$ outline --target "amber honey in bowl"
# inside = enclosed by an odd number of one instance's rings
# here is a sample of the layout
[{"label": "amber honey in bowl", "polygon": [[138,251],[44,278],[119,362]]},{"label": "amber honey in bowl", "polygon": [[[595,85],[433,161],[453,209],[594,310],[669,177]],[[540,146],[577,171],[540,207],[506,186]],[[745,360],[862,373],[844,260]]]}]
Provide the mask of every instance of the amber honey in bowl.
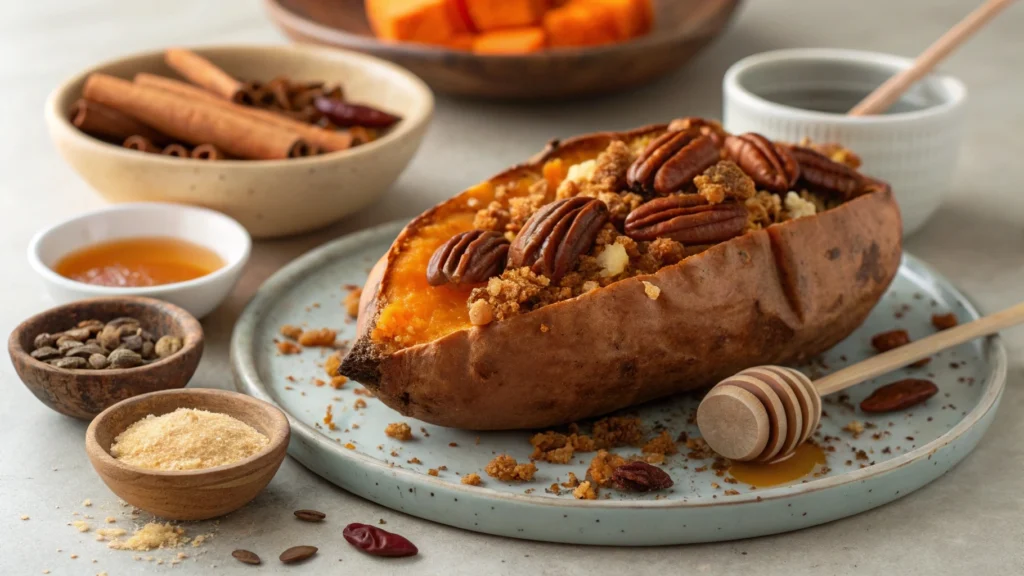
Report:
[{"label": "amber honey in bowl", "polygon": [[202,277],[223,267],[226,263],[217,253],[205,247],[183,239],[170,237],[134,237],[93,244],[68,253],[59,259],[53,268],[60,275],[75,281],[96,285],[114,287],[144,287],[183,282]]}]

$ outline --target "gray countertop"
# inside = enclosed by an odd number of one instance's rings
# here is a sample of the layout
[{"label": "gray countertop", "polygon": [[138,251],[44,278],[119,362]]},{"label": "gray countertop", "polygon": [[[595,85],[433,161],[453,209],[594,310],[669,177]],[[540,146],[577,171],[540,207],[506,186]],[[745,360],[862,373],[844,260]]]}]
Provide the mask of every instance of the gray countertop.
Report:
[{"label": "gray countertop", "polygon": [[[730,543],[655,549],[586,548],[518,541],[460,531],[393,512],[345,493],[288,459],[267,490],[252,504],[219,522],[188,527],[192,534],[212,531],[216,536],[173,566],[174,552],[151,553],[155,560],[133,560],[133,552],[114,552],[68,525],[75,513],[92,515],[94,528],[113,515],[127,528],[127,512],[94,474],[82,449],[85,425],[50,412],[21,386],[6,356],[0,363],[0,572],[4,574],[125,574],[148,573],[242,574],[251,571],[228,556],[235,547],[257,551],[267,560],[263,573],[281,569],[275,558],[286,547],[303,543],[320,546],[320,555],[301,570],[336,573],[457,574],[719,573],[780,574],[1018,574],[1024,571],[1024,421],[1019,417],[1024,407],[1024,332],[1005,333],[1010,355],[1009,383],[999,414],[975,453],[939,481],[895,503],[849,519],[791,534]],[[601,129],[621,129],[682,115],[720,115],[720,77],[729,64],[748,54],[781,47],[835,46],[914,55],[979,2],[964,0],[938,2],[757,0],[748,2],[729,31],[690,65],[665,80],[630,93],[576,103],[524,106],[439,98],[436,117],[419,154],[393,189],[376,205],[319,234],[257,244],[242,283],[226,304],[203,322],[209,345],[192,385],[231,388],[227,350],[232,324],[261,281],[292,258],[336,236],[399,217],[407,217],[531,154],[548,139]],[[62,79],[98,61],[134,52],[181,44],[283,42],[256,2],[85,0],[4,2],[0,12],[0,243],[0,333],[6,334],[21,320],[52,305],[24,258],[26,243],[37,229],[73,214],[104,204],[61,160],[46,135],[41,111],[46,94]],[[959,170],[944,207],[905,247],[949,277],[987,312],[1008,306],[1024,296],[1024,130],[1024,6],[1014,6],[942,66],[969,86],[969,123]],[[421,546],[418,558],[382,563],[356,553],[340,537],[340,526],[351,521],[375,522],[378,518]],[[303,506],[325,510],[332,522],[322,526],[296,523],[290,512]]]}]

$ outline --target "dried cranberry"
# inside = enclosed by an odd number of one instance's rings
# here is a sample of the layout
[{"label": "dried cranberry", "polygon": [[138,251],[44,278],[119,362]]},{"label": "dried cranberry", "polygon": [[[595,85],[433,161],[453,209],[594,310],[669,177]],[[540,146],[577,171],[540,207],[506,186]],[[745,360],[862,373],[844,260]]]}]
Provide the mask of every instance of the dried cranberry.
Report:
[{"label": "dried cranberry", "polygon": [[343,537],[352,545],[367,553],[375,556],[390,557],[403,557],[416,555],[418,551],[416,546],[404,537],[384,530],[374,526],[358,523],[351,523],[343,529]]}]

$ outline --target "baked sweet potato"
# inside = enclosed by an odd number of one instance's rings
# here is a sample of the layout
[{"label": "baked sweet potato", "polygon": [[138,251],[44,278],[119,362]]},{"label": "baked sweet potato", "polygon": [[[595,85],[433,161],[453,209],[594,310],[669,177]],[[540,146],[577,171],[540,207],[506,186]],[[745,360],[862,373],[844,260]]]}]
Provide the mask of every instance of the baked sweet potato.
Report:
[{"label": "baked sweet potato", "polygon": [[[527,163],[508,170],[431,209],[410,222],[371,273],[362,294],[357,339],[339,371],[371,388],[382,402],[404,414],[439,425],[479,430],[545,427],[565,423],[707,385],[752,365],[792,363],[819,354],[843,339],[863,321],[894,278],[901,255],[901,217],[888,186],[807,147],[773,143],[756,135],[729,136],[713,122],[690,119],[618,133],[596,133],[553,144]],[[447,241],[474,229],[467,237],[483,243]],[[588,245],[588,234],[599,224],[601,229]]]}]

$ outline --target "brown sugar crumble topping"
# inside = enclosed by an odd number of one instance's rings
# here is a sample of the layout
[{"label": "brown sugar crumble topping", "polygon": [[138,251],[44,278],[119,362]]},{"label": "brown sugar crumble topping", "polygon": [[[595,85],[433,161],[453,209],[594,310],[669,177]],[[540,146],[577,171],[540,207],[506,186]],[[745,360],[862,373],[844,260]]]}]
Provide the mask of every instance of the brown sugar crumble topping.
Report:
[{"label": "brown sugar crumble topping", "polygon": [[334,346],[336,338],[336,331],[328,328],[321,328],[303,332],[298,338],[299,344],[306,347],[330,347]]},{"label": "brown sugar crumble topping", "polygon": [[279,330],[281,335],[292,340],[297,340],[302,336],[303,331],[300,327],[292,325],[282,325]]},{"label": "brown sugar crumble topping", "polygon": [[481,477],[476,473],[471,473],[462,477],[461,482],[463,484],[473,486],[480,486],[482,482]]},{"label": "brown sugar crumble topping", "polygon": [[283,341],[277,341],[275,344],[277,349],[280,354],[285,355],[299,354],[303,349],[298,345],[290,341],[285,340]]},{"label": "brown sugar crumble topping", "polygon": [[[755,134],[729,135],[717,122],[693,117],[673,121],[663,132],[654,132],[629,144],[613,139],[596,157],[563,167],[560,159],[549,163],[524,191],[518,183],[495,185],[493,200],[475,211],[471,234],[485,234],[487,239],[458,257],[477,273],[445,279],[433,272],[439,283],[453,282],[472,286],[466,305],[471,324],[485,326],[631,278],[647,276],[734,237],[826,211],[860,195],[886,189],[884,184],[856,172],[861,160],[840,145],[805,143],[794,145],[770,141]],[[753,170],[750,166],[758,166],[756,146],[733,145],[737,142],[761,142],[794,167],[806,163],[813,168],[785,189],[771,183],[788,175],[760,173],[788,169],[772,165]],[[572,228],[589,231],[569,234],[566,227],[551,226],[546,220],[583,217],[561,210],[571,204],[570,211],[587,206],[588,225]],[[515,248],[519,244],[566,258],[554,267],[552,257],[525,257]],[[644,294],[656,301],[662,292],[654,280],[641,278]],[[506,241],[507,261],[503,255],[495,265],[494,252]],[[703,222],[708,212],[716,212],[714,226]]]},{"label": "brown sugar crumble topping", "polygon": [[414,438],[409,424],[402,422],[397,423],[391,423],[386,426],[385,430],[385,434],[390,437],[400,441],[408,441]]},{"label": "brown sugar crumble topping", "polygon": [[532,463],[519,464],[516,459],[506,454],[502,454],[497,456],[489,462],[485,468],[485,472],[490,476],[505,482],[520,481],[527,482],[532,480],[537,470],[536,466]]},{"label": "brown sugar crumble topping", "polygon": [[362,294],[362,289],[358,287],[353,287],[346,296],[344,300],[344,305],[347,313],[350,318],[355,319],[358,317],[360,299]]}]

